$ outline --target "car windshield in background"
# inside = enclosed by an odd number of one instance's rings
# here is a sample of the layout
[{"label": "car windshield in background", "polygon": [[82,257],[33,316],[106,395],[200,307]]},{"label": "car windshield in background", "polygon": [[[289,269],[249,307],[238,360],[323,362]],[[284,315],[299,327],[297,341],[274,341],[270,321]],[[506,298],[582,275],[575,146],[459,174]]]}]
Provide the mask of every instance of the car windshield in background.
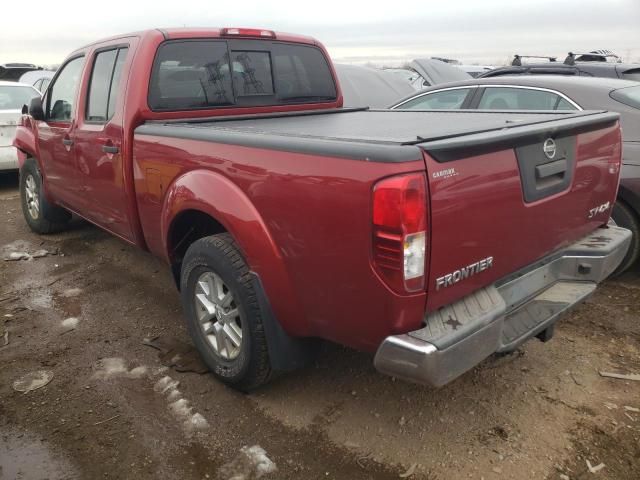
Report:
[{"label": "car windshield in background", "polygon": [[640,109],[640,84],[639,86],[629,87],[615,90],[610,93],[610,96],[615,100],[622,103],[637,109]]},{"label": "car windshield in background", "polygon": [[198,40],[194,41],[170,41],[160,47],[154,63],[149,93],[149,105],[154,110],[189,110],[228,106],[256,106],[314,102],[336,100],[336,88],[327,62],[321,51],[314,47],[273,42],[267,48],[253,49],[249,48],[243,49],[243,43],[236,41],[229,45],[225,40]]},{"label": "car windshield in background", "polygon": [[31,99],[39,95],[38,91],[31,87],[23,86],[0,86],[0,110],[18,110],[22,109],[23,105],[29,105]]}]

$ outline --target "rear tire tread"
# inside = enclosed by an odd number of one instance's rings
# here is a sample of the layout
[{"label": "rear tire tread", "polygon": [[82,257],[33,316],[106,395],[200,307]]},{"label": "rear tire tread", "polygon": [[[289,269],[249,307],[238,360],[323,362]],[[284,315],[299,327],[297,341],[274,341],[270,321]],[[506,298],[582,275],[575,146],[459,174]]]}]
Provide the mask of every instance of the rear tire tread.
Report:
[{"label": "rear tire tread", "polygon": [[190,316],[190,290],[187,286],[191,272],[197,267],[202,266],[212,267],[200,252],[207,251],[218,251],[229,264],[233,271],[234,279],[243,291],[242,300],[249,329],[246,333],[250,336],[248,366],[242,377],[236,380],[231,380],[217,373],[217,361],[214,354],[209,352],[201,352],[203,358],[216,376],[234,388],[246,392],[253,390],[268,382],[272,376],[272,371],[269,359],[267,340],[263,323],[263,317],[257,295],[254,289],[249,269],[234,240],[230,234],[224,233],[200,239],[193,243],[186,252],[182,269],[181,284],[183,295],[183,305]]},{"label": "rear tire tread", "polygon": [[637,214],[623,201],[618,199],[614,205],[612,213],[612,217],[618,226],[631,230],[632,234],[632,239],[629,249],[622,262],[611,276],[617,276],[623,273],[634,265],[640,256],[640,223]]}]

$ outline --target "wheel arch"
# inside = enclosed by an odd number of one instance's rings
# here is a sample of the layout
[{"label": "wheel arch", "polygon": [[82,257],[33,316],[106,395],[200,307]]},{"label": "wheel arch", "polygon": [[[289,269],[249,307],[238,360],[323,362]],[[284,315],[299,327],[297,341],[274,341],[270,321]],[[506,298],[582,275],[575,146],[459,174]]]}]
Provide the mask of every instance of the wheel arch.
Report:
[{"label": "wheel arch", "polygon": [[625,183],[624,179],[622,179],[618,190],[617,201],[622,200],[633,212],[636,216],[636,218],[640,219],[640,192],[635,191],[633,188],[629,188]]},{"label": "wheel arch", "polygon": [[[166,257],[171,265],[175,278],[179,279],[182,257],[190,244],[204,236],[227,232],[232,236],[251,270],[261,278],[265,292],[279,322],[287,333],[294,335],[305,335],[307,328],[303,325],[291,282],[281,253],[273,239],[265,222],[249,197],[235,184],[225,176],[208,170],[192,170],[178,177],[167,189],[161,215],[161,230]],[[195,235],[188,232],[191,228],[195,231]]]}]

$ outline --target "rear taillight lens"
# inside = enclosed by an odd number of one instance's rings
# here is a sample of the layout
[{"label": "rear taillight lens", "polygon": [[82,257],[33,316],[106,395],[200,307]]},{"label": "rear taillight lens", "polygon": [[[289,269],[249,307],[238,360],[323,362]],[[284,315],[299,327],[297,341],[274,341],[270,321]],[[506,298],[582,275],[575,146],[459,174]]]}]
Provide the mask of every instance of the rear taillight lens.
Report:
[{"label": "rear taillight lens", "polygon": [[426,177],[422,172],[383,179],[376,184],[373,191],[373,260],[377,271],[389,286],[398,292],[415,292],[424,289],[427,237],[427,195]]}]

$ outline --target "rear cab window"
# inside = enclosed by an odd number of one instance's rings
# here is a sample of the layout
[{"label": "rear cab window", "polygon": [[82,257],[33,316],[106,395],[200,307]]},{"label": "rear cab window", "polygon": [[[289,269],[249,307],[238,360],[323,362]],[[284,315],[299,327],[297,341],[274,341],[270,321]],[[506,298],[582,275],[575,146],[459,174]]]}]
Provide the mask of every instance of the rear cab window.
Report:
[{"label": "rear cab window", "polygon": [[155,111],[193,110],[232,106],[266,106],[333,101],[337,98],[337,91],[327,60],[321,50],[312,46],[273,41],[267,41],[210,39],[212,40],[171,40],[164,43],[158,48],[151,75],[148,98],[149,107]]}]

